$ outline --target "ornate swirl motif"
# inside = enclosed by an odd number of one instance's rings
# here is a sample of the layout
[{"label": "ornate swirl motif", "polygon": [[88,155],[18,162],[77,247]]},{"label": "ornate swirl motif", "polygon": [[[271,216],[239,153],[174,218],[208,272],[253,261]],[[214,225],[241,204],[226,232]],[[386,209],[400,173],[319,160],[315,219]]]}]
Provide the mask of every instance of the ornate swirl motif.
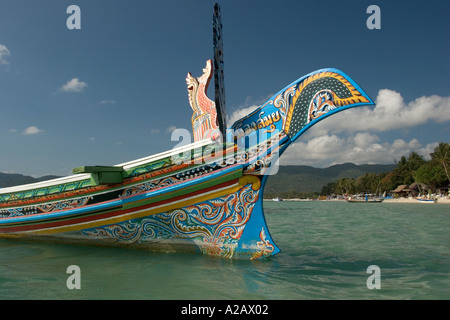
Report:
[{"label": "ornate swirl motif", "polygon": [[43,212],[46,212],[62,210],[71,209],[79,207],[86,205],[86,203],[92,198],[89,196],[85,197],[84,197],[62,201],[61,201],[39,205],[35,206],[37,208]]},{"label": "ornate swirl motif", "polygon": [[165,178],[164,178],[147,182],[133,186],[124,190],[122,194],[122,197],[124,197],[140,193],[149,191],[149,190],[161,187],[163,187],[179,182],[179,179],[178,179],[174,177],[167,177]]},{"label": "ornate swirl motif", "polygon": [[257,246],[258,250],[253,253],[250,259],[252,260],[266,256],[268,256],[273,252],[275,248],[273,244],[271,244],[269,240],[266,239],[266,234],[264,228],[262,228],[260,234],[259,234],[261,241],[257,241]]},{"label": "ornate swirl motif", "polygon": [[259,189],[255,190],[250,182],[237,192],[183,208],[121,223],[98,228],[84,230],[83,234],[99,238],[107,238],[130,243],[139,243],[148,242],[157,239],[185,239],[193,241],[204,254],[226,257],[232,257],[234,253],[245,226],[251,215],[251,211],[259,196]]},{"label": "ornate swirl motif", "polygon": [[63,201],[51,202],[33,206],[29,206],[13,208],[4,209],[0,210],[0,217],[15,217],[20,216],[31,215],[41,213],[71,209],[81,207],[87,204],[91,198],[93,197],[89,196],[65,200]]},{"label": "ornate swirl motif", "polygon": [[294,95],[296,90],[296,85],[293,85],[283,92],[279,94],[274,98],[273,102],[274,106],[278,108],[279,109],[282,116],[282,126],[280,127],[284,128],[286,119],[286,114],[288,113],[288,109],[291,104],[291,99]]},{"label": "ornate swirl motif", "polygon": [[312,99],[310,104],[308,116],[308,123],[313,120],[318,118],[328,112],[337,108],[334,102],[334,97],[333,93],[329,90],[324,90],[316,93]]}]

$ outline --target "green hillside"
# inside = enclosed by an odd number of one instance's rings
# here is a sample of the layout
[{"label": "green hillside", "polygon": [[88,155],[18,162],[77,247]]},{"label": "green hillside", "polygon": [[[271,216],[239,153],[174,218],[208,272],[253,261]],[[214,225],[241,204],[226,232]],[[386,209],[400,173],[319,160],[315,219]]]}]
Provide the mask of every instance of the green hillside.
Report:
[{"label": "green hillside", "polygon": [[47,180],[55,178],[57,178],[57,176],[45,176],[37,178],[32,177],[19,174],[15,174],[3,173],[0,172],[0,188],[2,188],[20,185],[25,184],[33,183]]},{"label": "green hillside", "polygon": [[357,165],[350,163],[343,164],[335,165],[327,168],[316,168],[308,166],[280,166],[277,174],[275,175],[269,176],[264,193],[267,195],[283,192],[283,193],[292,191],[301,192],[320,192],[323,186],[330,182],[334,182],[340,178],[356,178],[370,172],[379,173],[392,171],[395,167],[395,164],[387,165]]}]

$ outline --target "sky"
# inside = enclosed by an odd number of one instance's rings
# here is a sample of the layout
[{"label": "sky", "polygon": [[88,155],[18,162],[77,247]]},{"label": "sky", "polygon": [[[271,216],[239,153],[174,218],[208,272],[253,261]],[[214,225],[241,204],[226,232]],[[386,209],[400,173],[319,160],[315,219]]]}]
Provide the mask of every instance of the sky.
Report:
[{"label": "sky", "polygon": [[[145,0],[1,0],[0,5],[0,172],[33,175],[70,175],[72,168],[84,165],[114,165],[172,149],[180,142],[171,140],[171,134],[176,127],[191,130],[192,111],[189,105],[185,78],[188,72],[199,77],[207,59],[212,59],[212,17],[214,1],[200,0],[159,1]],[[225,90],[228,124],[262,104],[274,94],[298,78],[315,70],[328,67],[338,68],[346,73],[376,102],[376,106],[350,109],[323,120],[304,134],[282,155],[281,164],[323,167],[345,162],[390,164],[415,150],[427,158],[439,141],[450,143],[450,1],[443,1],[288,0],[220,0],[223,28]],[[73,10],[66,11],[71,4],[80,8],[80,20],[73,20]],[[379,16],[367,9],[372,5],[378,5]],[[213,82],[207,94],[214,100]],[[68,24],[79,22],[79,28],[69,29]],[[375,23],[381,28],[368,28]]]}]

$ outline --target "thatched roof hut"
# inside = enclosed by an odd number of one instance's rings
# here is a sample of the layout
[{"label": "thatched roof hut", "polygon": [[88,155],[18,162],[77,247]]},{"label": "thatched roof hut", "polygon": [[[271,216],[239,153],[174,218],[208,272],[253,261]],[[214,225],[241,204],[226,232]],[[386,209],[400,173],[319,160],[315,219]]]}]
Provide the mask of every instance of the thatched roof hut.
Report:
[{"label": "thatched roof hut", "polygon": [[392,190],[391,189],[391,194],[392,193],[399,197],[404,197],[409,195],[409,192],[411,192],[411,188],[410,190],[407,185],[398,185],[396,189]]}]

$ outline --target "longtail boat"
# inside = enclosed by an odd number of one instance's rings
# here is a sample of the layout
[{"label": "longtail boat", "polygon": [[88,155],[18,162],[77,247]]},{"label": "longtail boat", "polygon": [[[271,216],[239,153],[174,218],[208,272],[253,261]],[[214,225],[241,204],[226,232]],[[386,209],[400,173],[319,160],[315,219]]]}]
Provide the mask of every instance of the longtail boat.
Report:
[{"label": "longtail boat", "polygon": [[[346,74],[334,68],[323,69],[307,74],[288,85],[251,113],[227,127],[226,122],[223,60],[222,29],[219,6],[215,4],[213,18],[213,60],[208,60],[201,76],[195,77],[188,73],[186,80],[190,105],[193,110],[192,123],[193,143],[178,146],[169,151],[114,166],[83,166],[73,169],[73,175],[37,183],[0,189],[0,237],[73,243],[147,248],[154,251],[171,252],[188,251],[229,258],[257,259],[273,255],[280,251],[270,235],[263,212],[263,192],[268,175],[276,173],[276,160],[295,140],[313,125],[331,115],[353,107],[374,104],[367,94]],[[215,86],[215,102],[208,98],[206,92],[213,75]]]}]

